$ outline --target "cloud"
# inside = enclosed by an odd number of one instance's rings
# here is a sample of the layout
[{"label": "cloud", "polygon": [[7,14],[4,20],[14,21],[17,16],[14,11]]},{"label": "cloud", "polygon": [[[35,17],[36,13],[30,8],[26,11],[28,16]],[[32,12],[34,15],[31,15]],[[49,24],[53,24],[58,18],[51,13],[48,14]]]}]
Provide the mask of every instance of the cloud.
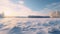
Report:
[{"label": "cloud", "polygon": [[60,2],[56,2],[58,3],[53,3],[46,5],[46,7],[41,10],[40,11],[40,12],[45,14],[48,15],[52,12],[57,11],[55,10],[60,11]]},{"label": "cloud", "polygon": [[37,11],[35,11],[37,12],[33,11],[27,7],[23,5],[24,1],[22,0],[18,1],[22,4],[15,4],[13,3],[9,0],[0,0],[0,8],[1,12],[4,12],[4,15],[7,16],[22,16],[35,15],[46,15]]},{"label": "cloud", "polygon": [[53,3],[46,6],[48,8],[52,10],[60,10],[60,2],[56,2],[58,3]]},{"label": "cloud", "polygon": [[46,6],[47,7],[39,11],[33,11],[29,8],[25,6],[24,5],[24,0],[19,0],[18,4],[16,4],[12,2],[9,0],[0,0],[0,13],[4,12],[5,16],[24,16],[33,15],[37,15],[44,16],[48,15],[48,13],[54,10],[59,10],[60,8],[60,2],[56,3],[53,3]]},{"label": "cloud", "polygon": [[20,4],[24,4],[24,1],[22,0],[19,1]]}]

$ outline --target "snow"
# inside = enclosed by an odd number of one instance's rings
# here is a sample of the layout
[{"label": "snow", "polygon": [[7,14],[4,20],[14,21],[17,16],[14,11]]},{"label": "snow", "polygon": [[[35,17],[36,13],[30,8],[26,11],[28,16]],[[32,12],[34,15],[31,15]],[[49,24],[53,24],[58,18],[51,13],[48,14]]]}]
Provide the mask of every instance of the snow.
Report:
[{"label": "snow", "polygon": [[60,18],[2,18],[4,19],[0,19],[0,34],[59,34],[60,30]]}]

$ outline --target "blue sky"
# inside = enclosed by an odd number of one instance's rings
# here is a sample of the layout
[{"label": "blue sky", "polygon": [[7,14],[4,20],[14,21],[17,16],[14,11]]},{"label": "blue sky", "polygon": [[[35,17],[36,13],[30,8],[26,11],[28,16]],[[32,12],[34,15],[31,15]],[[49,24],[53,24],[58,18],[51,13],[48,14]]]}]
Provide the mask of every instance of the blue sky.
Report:
[{"label": "blue sky", "polygon": [[[56,3],[60,2],[60,0],[24,0],[24,5],[31,9],[35,11],[38,11],[43,9],[47,7],[46,6],[53,3]],[[12,0],[13,2],[18,4],[18,1],[21,1],[19,0]],[[52,8],[54,8],[53,6]],[[51,8],[51,7],[50,6],[50,8]]]},{"label": "blue sky", "polygon": [[44,8],[48,5],[54,3],[60,2],[60,0],[25,0],[25,5],[32,9],[33,10],[40,10]]}]

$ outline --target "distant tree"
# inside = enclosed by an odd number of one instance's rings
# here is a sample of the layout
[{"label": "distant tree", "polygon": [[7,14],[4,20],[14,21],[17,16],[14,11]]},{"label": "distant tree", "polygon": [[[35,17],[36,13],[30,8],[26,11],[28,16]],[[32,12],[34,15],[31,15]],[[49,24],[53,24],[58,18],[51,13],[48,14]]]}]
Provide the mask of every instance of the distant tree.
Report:
[{"label": "distant tree", "polygon": [[53,11],[49,13],[50,17],[55,18],[60,18],[60,11]]}]

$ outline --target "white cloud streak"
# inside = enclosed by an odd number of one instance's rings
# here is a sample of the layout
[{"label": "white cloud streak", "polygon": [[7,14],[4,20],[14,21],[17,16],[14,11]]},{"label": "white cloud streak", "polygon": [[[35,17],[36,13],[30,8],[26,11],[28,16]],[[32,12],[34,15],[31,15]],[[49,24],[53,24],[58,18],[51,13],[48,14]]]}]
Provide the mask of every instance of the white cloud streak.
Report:
[{"label": "white cloud streak", "polygon": [[60,2],[56,2],[58,3],[54,3],[47,5],[47,8],[53,10],[59,10],[60,8]]},{"label": "white cloud streak", "polygon": [[43,13],[50,14],[52,12],[56,11],[60,11],[60,2],[56,2],[58,3],[52,3],[48,5],[47,4],[45,9],[44,7],[42,10],[39,11]]},{"label": "white cloud streak", "polygon": [[[36,11],[36,12],[33,11],[22,4],[15,4],[8,0],[0,0],[0,11],[3,12],[4,12],[5,16],[22,16],[35,15],[45,15],[41,13]],[[25,2],[21,0],[20,2],[23,3]]]}]

